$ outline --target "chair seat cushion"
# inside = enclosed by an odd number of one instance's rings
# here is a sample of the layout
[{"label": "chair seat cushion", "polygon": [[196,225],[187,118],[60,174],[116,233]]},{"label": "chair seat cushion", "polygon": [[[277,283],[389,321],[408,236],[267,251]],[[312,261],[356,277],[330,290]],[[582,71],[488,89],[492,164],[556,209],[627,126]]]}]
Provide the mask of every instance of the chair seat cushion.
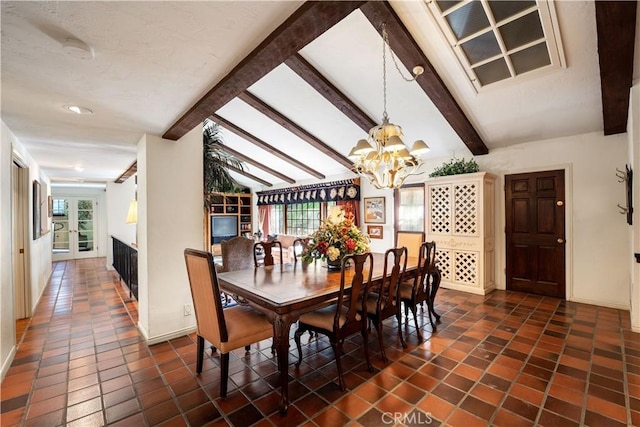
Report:
[{"label": "chair seat cushion", "polygon": [[400,298],[403,299],[407,299],[407,300],[412,298],[412,295],[413,283],[410,283],[404,282],[399,284],[399,290]]},{"label": "chair seat cushion", "polygon": [[[323,329],[329,331],[333,331],[334,320],[336,312],[336,304],[331,305],[315,311],[303,314],[299,320],[300,324],[305,324],[318,329]],[[347,308],[342,305],[339,321],[339,327],[342,327],[346,323]],[[360,316],[358,314],[355,319],[360,320]]]},{"label": "chair seat cushion", "polygon": [[221,343],[212,343],[223,353],[258,342],[273,336],[273,326],[269,321],[266,316],[251,307],[243,305],[238,305],[224,310],[224,314],[228,335],[228,341]]}]

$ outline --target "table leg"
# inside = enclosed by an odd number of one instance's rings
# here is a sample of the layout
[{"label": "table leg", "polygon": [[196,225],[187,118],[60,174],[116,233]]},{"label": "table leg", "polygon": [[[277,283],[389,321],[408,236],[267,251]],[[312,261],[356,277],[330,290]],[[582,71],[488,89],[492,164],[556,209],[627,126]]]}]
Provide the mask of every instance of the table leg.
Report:
[{"label": "table leg", "polygon": [[274,320],[274,337],[277,354],[280,384],[281,388],[281,398],[279,410],[281,414],[286,414],[289,402],[288,395],[288,372],[289,340],[289,336],[292,319],[287,316],[277,316]]}]

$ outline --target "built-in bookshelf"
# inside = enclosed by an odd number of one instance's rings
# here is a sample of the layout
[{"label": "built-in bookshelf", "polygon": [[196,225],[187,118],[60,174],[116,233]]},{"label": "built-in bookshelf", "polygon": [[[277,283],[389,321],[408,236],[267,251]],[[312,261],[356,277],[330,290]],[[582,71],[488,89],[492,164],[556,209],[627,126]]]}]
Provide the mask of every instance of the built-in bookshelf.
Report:
[{"label": "built-in bookshelf", "polygon": [[210,205],[210,209],[208,214],[205,219],[205,244],[215,256],[220,253],[219,245],[220,241],[229,239],[239,235],[252,236],[252,195],[249,193],[213,193],[209,195]]}]

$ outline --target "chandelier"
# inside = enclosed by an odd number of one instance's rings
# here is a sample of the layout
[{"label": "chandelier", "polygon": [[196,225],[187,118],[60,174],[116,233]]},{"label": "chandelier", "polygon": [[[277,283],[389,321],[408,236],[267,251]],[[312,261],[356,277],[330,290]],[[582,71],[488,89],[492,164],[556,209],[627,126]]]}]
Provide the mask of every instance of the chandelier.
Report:
[{"label": "chandelier", "polygon": [[388,47],[397,70],[405,81],[412,81],[425,71],[422,66],[416,66],[413,70],[413,77],[409,79],[403,76],[390,48],[385,24],[383,22],[382,27],[383,51],[383,110],[382,123],[370,129],[367,140],[361,138],[351,150],[348,156],[354,163],[352,168],[354,172],[368,179],[370,183],[380,190],[386,188],[393,189],[401,187],[408,176],[418,174],[422,162],[421,155],[429,151],[427,144],[421,140],[415,141],[410,151],[400,138],[403,134],[401,127],[390,122],[387,112],[386,52]]}]

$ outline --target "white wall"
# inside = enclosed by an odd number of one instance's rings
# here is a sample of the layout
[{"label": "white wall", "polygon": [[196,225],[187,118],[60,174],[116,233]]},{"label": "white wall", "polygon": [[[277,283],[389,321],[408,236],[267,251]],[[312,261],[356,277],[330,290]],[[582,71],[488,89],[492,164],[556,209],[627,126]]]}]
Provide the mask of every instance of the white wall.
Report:
[{"label": "white wall", "polygon": [[138,142],[138,221],[139,279],[139,328],[149,343],[160,342],[195,330],[195,315],[184,316],[184,304],[193,305],[187,276],[183,252],[186,247],[202,248],[203,236],[202,177],[202,129],[198,126],[178,141],[168,141],[156,136],[147,135]]},{"label": "white wall", "polygon": [[135,198],[136,190],[135,177],[133,176],[122,183],[107,182],[106,188],[107,243],[107,267],[112,270],[113,258],[113,248],[110,237],[112,236],[127,244],[136,243],[136,224],[127,224],[126,220],[130,202]]},{"label": "white wall", "polygon": [[[15,348],[15,329],[13,269],[12,260],[12,223],[11,219],[12,207],[11,195],[12,187],[12,180],[11,176],[13,157],[13,152],[23,160],[29,169],[29,182],[38,179],[46,190],[46,195],[51,195],[49,180],[8,127],[2,122],[1,134],[0,165],[1,184],[0,189],[0,202],[2,207],[0,222],[0,277],[2,281],[0,287],[0,360],[3,377],[11,362]],[[32,211],[30,203],[29,218],[30,229],[27,252],[30,259],[30,278],[31,308],[35,308],[50,277],[52,271],[51,258],[51,240],[52,232],[48,232],[36,240],[32,240]],[[33,200],[32,189],[29,185],[29,200]],[[46,203],[42,214],[46,215]]]},{"label": "white wall", "polygon": [[11,183],[12,169],[12,153],[8,127],[7,129],[3,122],[1,126],[0,151],[0,204],[2,208],[0,212],[0,364],[2,368],[0,378],[4,378],[15,352],[15,339],[14,298],[12,262],[12,223],[11,219],[12,203],[12,187]]},{"label": "white wall", "polygon": [[[632,249],[631,247],[632,254],[636,253],[640,253],[640,171],[638,168],[640,165],[640,84],[636,84],[632,89],[630,95],[630,107],[628,119],[628,141],[631,167],[634,172],[633,187],[633,202],[634,206],[633,223],[633,227],[631,231]],[[640,263],[630,260],[632,273],[631,278],[630,301],[631,299],[631,322],[632,330],[636,332],[640,332]],[[640,15],[640,8],[638,12]]]},{"label": "white wall", "polygon": [[384,253],[388,249],[394,247],[395,243],[394,216],[394,191],[387,189],[378,189],[363,178],[361,181],[361,196],[360,207],[361,229],[367,233],[367,224],[364,219],[365,217],[365,198],[374,197],[385,197],[385,224],[371,224],[383,227],[383,239],[371,239],[370,250],[374,252]]}]

